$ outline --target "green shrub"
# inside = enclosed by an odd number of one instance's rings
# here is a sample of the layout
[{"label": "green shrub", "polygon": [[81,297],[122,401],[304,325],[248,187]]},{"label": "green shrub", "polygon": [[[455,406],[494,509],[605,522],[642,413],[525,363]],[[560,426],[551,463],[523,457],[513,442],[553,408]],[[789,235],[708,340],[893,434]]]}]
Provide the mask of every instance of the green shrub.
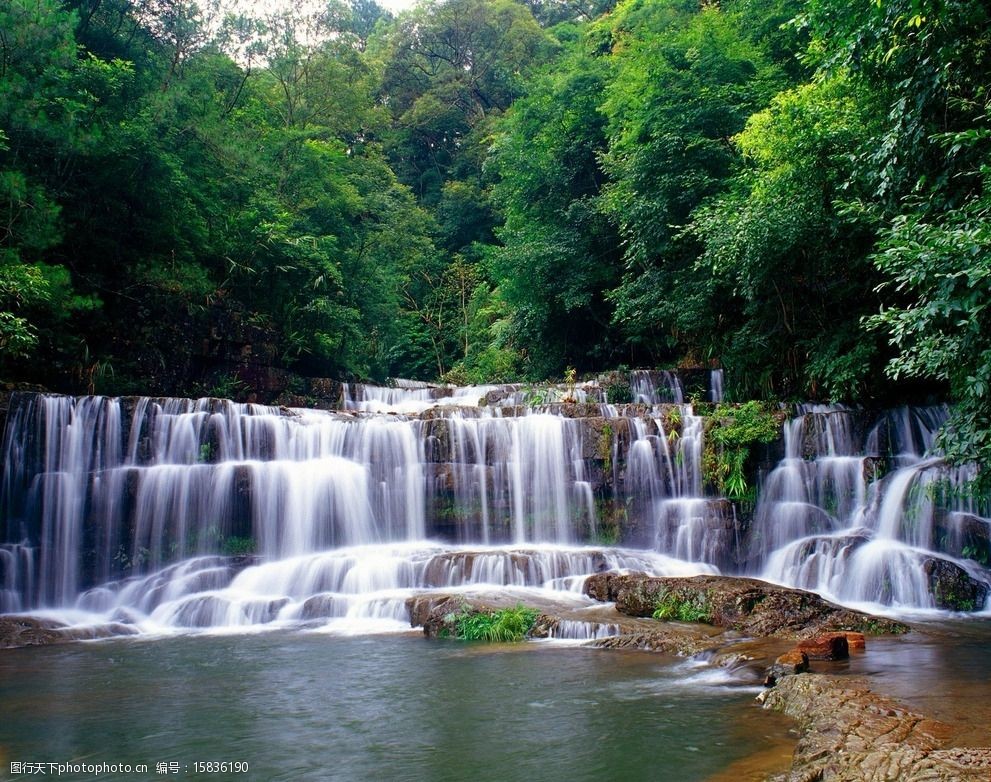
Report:
[{"label": "green shrub", "polygon": [[632,388],[628,382],[620,381],[606,385],[606,399],[609,404],[624,404],[633,402]]},{"label": "green shrub", "polygon": [[679,621],[712,624],[712,608],[707,593],[701,592],[688,596],[673,592],[666,592],[658,597],[652,618],[663,621]]},{"label": "green shrub", "polygon": [[537,610],[525,607],[520,603],[513,608],[500,609],[492,612],[475,611],[467,607],[454,617],[455,637],[469,641],[506,642],[518,642],[524,640],[531,631],[539,615]]},{"label": "green shrub", "polygon": [[759,443],[769,443],[779,436],[782,420],[781,414],[766,408],[756,401],[750,401],[739,405],[718,403],[706,423],[702,468],[704,480],[721,494],[734,500],[750,499],[751,493],[746,477],[745,467],[753,447]]}]

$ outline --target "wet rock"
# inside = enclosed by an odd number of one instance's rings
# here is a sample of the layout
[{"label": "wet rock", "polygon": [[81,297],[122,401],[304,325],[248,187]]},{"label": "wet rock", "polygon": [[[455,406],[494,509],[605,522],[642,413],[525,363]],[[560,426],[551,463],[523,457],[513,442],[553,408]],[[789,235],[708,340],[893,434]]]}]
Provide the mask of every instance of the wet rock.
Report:
[{"label": "wet rock", "polygon": [[865,483],[870,483],[881,479],[890,472],[892,468],[891,459],[887,457],[875,456],[866,456],[863,460],[863,470],[862,475]]},{"label": "wet rock", "polygon": [[281,611],[290,602],[288,598],[279,598],[279,599],[267,601],[264,600],[248,603],[241,606],[242,613],[248,620],[249,624],[267,623],[277,619]]},{"label": "wet rock", "polygon": [[778,782],[919,782],[925,781],[986,782],[991,778],[991,748],[956,748],[947,746],[949,733],[947,726],[912,711],[900,703],[871,692],[861,681],[815,674],[786,677],[773,689],[762,694],[763,707],[780,711],[798,720],[802,734],[794,753],[791,772],[773,778]]},{"label": "wet rock", "polygon": [[306,620],[328,618],[343,615],[347,609],[347,602],[328,594],[319,594],[307,599],[303,604],[300,610],[300,618]]},{"label": "wet rock", "polygon": [[716,646],[705,638],[684,634],[660,632],[636,632],[622,634],[592,641],[590,645],[598,648],[611,649],[634,649],[673,654],[685,657],[693,656],[712,649]]},{"label": "wet rock", "polygon": [[175,626],[197,628],[208,627],[226,623],[227,614],[231,604],[226,600],[208,595],[193,598],[188,600],[177,609],[171,621]]},{"label": "wet rock", "polygon": [[[604,602],[614,602],[623,575],[615,572],[603,572],[592,575],[587,578],[583,587],[584,594],[596,600]],[[635,577],[649,578],[646,573],[634,573],[629,575]]]},{"label": "wet rock", "polygon": [[815,636],[801,641],[795,649],[812,660],[840,660],[849,658],[849,645],[845,633],[835,632]]},{"label": "wet rock", "polygon": [[0,616],[0,648],[14,648],[26,646],[47,645],[66,641],[60,630],[66,625],[52,620],[18,616]]},{"label": "wet rock", "polygon": [[552,637],[560,624],[560,619],[546,614],[541,613],[538,617],[530,633],[530,638],[543,639]]},{"label": "wet rock", "polygon": [[448,587],[477,580],[490,581],[489,577],[475,578],[476,570],[481,568],[483,573],[499,572],[501,576],[492,576],[492,580],[501,580],[507,583],[522,583],[533,585],[529,566],[532,558],[527,551],[482,552],[470,551],[451,551],[433,556],[424,568],[423,581],[424,585],[430,587]]},{"label": "wet rock", "polygon": [[495,389],[487,392],[483,398],[485,406],[493,405],[497,405],[509,396],[512,392],[506,389]]},{"label": "wet rock", "polygon": [[937,518],[935,533],[935,538],[939,546],[939,550],[954,557],[971,560],[986,567],[991,566],[991,521],[971,514],[956,512],[950,512]]},{"label": "wet rock", "polygon": [[764,682],[766,686],[774,686],[782,677],[808,672],[809,668],[809,658],[806,653],[796,648],[778,657],[769,669]]},{"label": "wet rock", "polygon": [[848,644],[848,647],[851,652],[856,651],[862,651],[866,649],[866,638],[864,634],[860,632],[853,632],[849,631],[844,633]]},{"label": "wet rock", "polygon": [[339,381],[329,378],[323,378],[311,377],[306,380],[310,398],[316,399],[316,407],[326,409],[343,409],[343,384]]},{"label": "wet rock", "polygon": [[90,640],[138,634],[138,630],[134,627],[116,622],[90,626],[71,627],[54,620],[23,616],[0,616],[0,649],[57,644],[83,640]]},{"label": "wet rock", "polygon": [[106,624],[81,627],[71,627],[60,631],[64,641],[92,640],[123,636],[137,635],[139,632],[135,627],[120,623],[110,623]]},{"label": "wet rock", "polygon": [[454,622],[454,616],[463,609],[466,602],[463,597],[447,595],[425,595],[408,598],[405,605],[410,617],[410,623],[412,627],[422,627],[425,636],[435,638],[445,634],[449,634]]},{"label": "wet rock", "polygon": [[129,625],[138,623],[144,619],[144,615],[134,609],[127,607],[118,607],[110,617],[111,624],[116,624]]},{"label": "wet rock", "polygon": [[[516,603],[508,604],[504,601],[484,602],[459,595],[426,595],[411,598],[406,601],[406,607],[410,616],[411,626],[422,626],[425,636],[432,638],[454,638],[457,634],[458,619],[465,614],[487,614],[502,609],[516,606]],[[555,617],[538,614],[533,628],[527,637],[546,637],[558,621]],[[534,635],[538,627],[541,635]]]},{"label": "wet rock", "polygon": [[[247,568],[257,566],[261,561],[261,557],[254,554],[244,554],[230,557],[229,561],[230,573],[233,575],[239,573]],[[219,578],[217,588],[220,588],[219,584],[223,583],[223,578]]]},{"label": "wet rock", "polygon": [[450,443],[450,426],[449,421],[443,418],[433,418],[423,421],[421,433],[426,447],[425,457],[428,462],[449,462],[452,458]]},{"label": "wet rock", "polygon": [[849,630],[871,634],[900,633],[908,630],[904,624],[836,606],[813,593],[773,585],[754,579],[717,576],[700,576],[689,578],[660,578],[639,574],[602,573],[589,577],[584,586],[585,594],[596,599],[615,602],[619,612],[633,616],[652,616],[660,599],[707,604],[713,626],[739,631],[753,637],[778,637],[809,638],[825,633]]},{"label": "wet rock", "polygon": [[[659,508],[653,503],[645,509],[649,528],[656,531],[653,539],[647,542],[662,551],[681,551],[684,558],[712,564],[723,570],[732,568],[737,554],[736,543],[738,539],[737,520],[732,502],[725,499],[705,499],[701,500],[675,500],[661,503]],[[630,503],[631,513],[640,503]]]},{"label": "wet rock", "polygon": [[924,559],[922,565],[928,581],[930,590],[937,608],[956,611],[974,611],[982,609],[987,601],[989,590],[988,584],[976,580],[964,569],[950,561],[934,557]]},{"label": "wet rock", "polygon": [[[456,486],[456,478],[454,465],[447,463],[427,463],[424,467],[424,475],[432,495],[449,495],[453,497]],[[428,452],[431,446],[429,440],[425,444]]]}]

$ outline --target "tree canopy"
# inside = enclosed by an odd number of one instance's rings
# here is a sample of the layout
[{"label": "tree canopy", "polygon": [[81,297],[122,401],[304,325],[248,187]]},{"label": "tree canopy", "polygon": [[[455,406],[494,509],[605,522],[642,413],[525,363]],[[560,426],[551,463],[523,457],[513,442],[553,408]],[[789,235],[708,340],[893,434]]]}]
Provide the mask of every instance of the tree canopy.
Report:
[{"label": "tree canopy", "polygon": [[982,0],[723,0],[425,0],[395,17],[368,0],[335,0],[315,9],[269,4],[257,18],[234,14],[213,0],[11,0],[0,7],[0,365],[5,379],[32,380],[69,390],[195,393],[246,388],[257,380],[238,375],[236,358],[290,377],[530,380],[629,365],[722,366],[733,396],[871,402],[930,397],[957,403],[943,444],[954,459],[991,458],[991,356],[988,163],[991,146],[991,20]]}]

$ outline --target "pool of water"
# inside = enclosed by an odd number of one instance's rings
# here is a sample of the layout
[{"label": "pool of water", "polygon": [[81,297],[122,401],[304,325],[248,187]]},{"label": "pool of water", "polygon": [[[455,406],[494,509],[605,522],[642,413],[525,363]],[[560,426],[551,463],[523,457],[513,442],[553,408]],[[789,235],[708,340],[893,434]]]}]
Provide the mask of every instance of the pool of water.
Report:
[{"label": "pool of water", "polygon": [[868,654],[852,655],[849,661],[834,664],[837,673],[849,673],[866,676],[872,689],[894,697],[926,715],[942,721],[951,727],[954,744],[989,747],[991,740],[991,620],[969,618],[918,623],[915,630],[903,636],[868,639]]},{"label": "pool of water", "polygon": [[[254,635],[184,636],[152,640],[127,639],[8,651],[0,655],[0,777],[15,763],[147,763],[149,772],[67,775],[60,779],[148,779],[181,778],[264,780],[562,780],[711,780],[735,768],[734,779],[760,778],[768,765],[765,755],[788,742],[788,722],[755,706],[753,676],[653,654],[534,644],[500,646],[429,640],[413,635],[343,637],[297,631]],[[248,763],[246,774],[197,774],[195,762]],[[177,774],[156,774],[157,763],[179,763]],[[771,763],[783,762],[779,750]]]}]

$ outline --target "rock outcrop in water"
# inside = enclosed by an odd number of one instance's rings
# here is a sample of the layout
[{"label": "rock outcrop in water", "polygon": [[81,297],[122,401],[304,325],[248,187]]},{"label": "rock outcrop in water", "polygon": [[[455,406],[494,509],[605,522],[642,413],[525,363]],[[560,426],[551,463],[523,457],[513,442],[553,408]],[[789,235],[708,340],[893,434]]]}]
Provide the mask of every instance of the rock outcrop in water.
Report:
[{"label": "rock outcrop in water", "polygon": [[[716,664],[751,664],[756,681],[760,670],[779,653],[782,640],[805,640],[811,650],[800,669],[808,669],[808,658],[835,659],[828,655],[815,655],[816,643],[834,646],[830,636],[838,636],[846,650],[849,637],[862,650],[864,637],[858,630],[876,634],[906,632],[906,625],[832,605],[811,593],[779,587],[751,579],[710,576],[690,578],[656,578],[645,575],[608,572],[586,578],[585,594],[604,603],[598,609],[571,600],[546,596],[526,605],[540,612],[531,637],[582,639],[602,648],[637,648],[688,656],[706,652],[716,654]],[[474,594],[428,593],[411,597],[406,604],[412,627],[421,627],[427,637],[453,636],[454,617],[461,612],[488,612],[517,605],[519,598],[512,594]],[[709,612],[702,621],[663,621],[652,618],[656,607],[668,599],[699,609],[703,607]]]},{"label": "rock outcrop in water", "polygon": [[651,617],[663,601],[693,606],[705,613],[707,624],[757,637],[811,638],[832,631],[850,630],[876,634],[905,632],[908,628],[901,623],[837,606],[810,592],[780,587],[754,579],[713,576],[700,576],[688,578],[661,578],[640,574],[601,573],[590,576],[583,587],[585,594],[597,600],[615,602],[618,611],[629,616]]},{"label": "rock outcrop in water", "polygon": [[954,611],[974,611],[985,605],[989,592],[988,585],[975,579],[961,566],[944,559],[932,557],[924,560],[922,564],[923,571],[928,579],[929,588],[937,608]]},{"label": "rock outcrop in water", "polygon": [[802,734],[794,753],[792,771],[774,778],[775,782],[986,782],[991,778],[991,748],[950,747],[948,726],[911,710],[898,702],[874,693],[862,681],[832,676],[805,674],[787,677],[763,696],[765,708],[780,711],[798,720]]},{"label": "rock outcrop in water", "polygon": [[80,627],[71,627],[55,620],[21,616],[0,616],[0,649],[9,649],[30,646],[40,646],[137,634],[137,629],[118,623],[112,623]]}]

